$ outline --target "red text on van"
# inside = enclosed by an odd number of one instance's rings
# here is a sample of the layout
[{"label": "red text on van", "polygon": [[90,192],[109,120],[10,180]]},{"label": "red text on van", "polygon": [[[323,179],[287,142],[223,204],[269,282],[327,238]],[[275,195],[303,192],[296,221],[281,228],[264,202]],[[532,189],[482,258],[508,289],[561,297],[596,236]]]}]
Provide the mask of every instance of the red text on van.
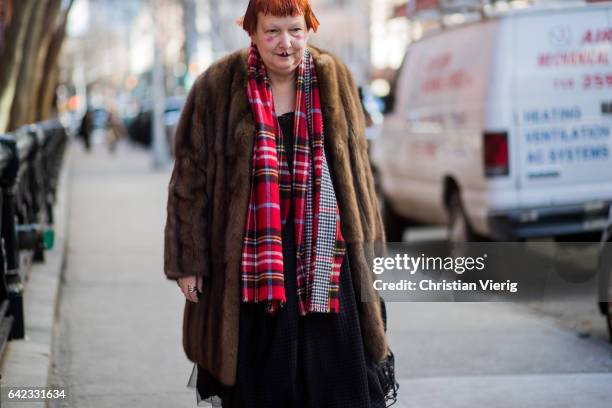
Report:
[{"label": "red text on van", "polygon": [[538,66],[543,67],[570,66],[601,65],[610,65],[610,60],[608,52],[600,51],[579,51],[577,52],[567,52],[547,53],[539,55],[538,60]]},{"label": "red text on van", "polygon": [[607,29],[587,30],[587,31],[582,38],[582,44],[594,44],[607,42],[608,43],[612,43],[612,27]]}]

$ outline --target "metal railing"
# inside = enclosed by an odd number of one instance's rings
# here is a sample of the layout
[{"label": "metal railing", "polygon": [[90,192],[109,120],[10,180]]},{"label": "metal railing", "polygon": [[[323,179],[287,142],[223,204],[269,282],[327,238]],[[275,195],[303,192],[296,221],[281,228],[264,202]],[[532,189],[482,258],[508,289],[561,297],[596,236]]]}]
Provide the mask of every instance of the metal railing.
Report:
[{"label": "metal railing", "polygon": [[68,140],[68,136],[64,127],[56,120],[21,127],[15,132],[0,136],[0,357],[2,355],[8,340],[25,338],[25,328],[23,302],[24,285],[33,262],[44,262],[46,250],[53,247],[54,235],[53,225],[54,221],[53,206],[56,199],[56,192],[62,161]]}]

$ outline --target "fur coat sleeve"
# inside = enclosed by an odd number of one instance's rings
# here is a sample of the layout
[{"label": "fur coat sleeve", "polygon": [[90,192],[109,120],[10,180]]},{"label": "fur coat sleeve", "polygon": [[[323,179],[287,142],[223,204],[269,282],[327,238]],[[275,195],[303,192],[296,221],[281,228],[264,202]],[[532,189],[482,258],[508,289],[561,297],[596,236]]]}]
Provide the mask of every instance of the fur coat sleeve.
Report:
[{"label": "fur coat sleeve", "polygon": [[167,217],[165,229],[164,256],[164,269],[168,279],[176,279],[183,276],[194,275],[208,276],[210,272],[209,257],[209,247],[206,242],[208,217],[206,216],[209,200],[206,188],[206,162],[205,127],[200,113],[206,108],[208,96],[206,80],[203,75],[196,83],[189,94],[179,120],[175,134],[174,145],[175,162],[168,187]]}]

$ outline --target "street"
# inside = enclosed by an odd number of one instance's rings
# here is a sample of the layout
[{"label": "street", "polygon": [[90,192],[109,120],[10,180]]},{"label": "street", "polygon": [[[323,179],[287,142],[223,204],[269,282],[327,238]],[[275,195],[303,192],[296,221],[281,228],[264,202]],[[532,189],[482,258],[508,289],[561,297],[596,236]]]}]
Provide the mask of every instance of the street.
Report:
[{"label": "street", "polygon": [[[183,297],[174,283],[166,280],[162,270],[166,193],[170,170],[153,171],[149,153],[123,143],[112,156],[100,145],[87,155],[79,144],[72,144],[70,153],[72,157],[68,253],[59,311],[59,336],[55,341],[57,349],[52,382],[66,387],[69,398],[60,407],[196,407],[195,391],[185,387],[192,368],[182,352],[181,333]],[[390,345],[396,357],[396,374],[400,384],[398,407],[582,407],[612,407],[612,346],[606,342],[605,322],[590,299],[555,304],[469,303],[388,303]]]}]

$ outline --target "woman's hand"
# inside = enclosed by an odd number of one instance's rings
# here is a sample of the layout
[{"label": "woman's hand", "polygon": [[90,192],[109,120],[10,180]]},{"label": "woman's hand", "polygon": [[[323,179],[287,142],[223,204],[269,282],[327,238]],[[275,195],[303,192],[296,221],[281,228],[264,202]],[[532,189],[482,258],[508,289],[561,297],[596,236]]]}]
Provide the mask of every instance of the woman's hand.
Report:
[{"label": "woman's hand", "polygon": [[182,292],[187,300],[197,303],[198,301],[198,296],[202,291],[202,285],[203,283],[201,277],[197,276],[186,276],[177,279],[177,282]]}]

